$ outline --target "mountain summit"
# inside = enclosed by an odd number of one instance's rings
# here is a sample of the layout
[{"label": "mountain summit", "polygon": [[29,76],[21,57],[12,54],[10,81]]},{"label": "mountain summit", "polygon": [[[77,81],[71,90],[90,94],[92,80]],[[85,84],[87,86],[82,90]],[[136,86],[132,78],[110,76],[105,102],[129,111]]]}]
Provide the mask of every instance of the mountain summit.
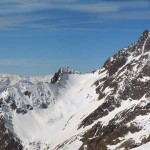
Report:
[{"label": "mountain summit", "polygon": [[53,84],[59,81],[60,79],[61,81],[61,77],[65,74],[80,74],[80,72],[79,71],[75,71],[74,69],[67,67],[63,67],[59,69],[58,72],[56,72],[51,80],[52,85]]},{"label": "mountain summit", "polygon": [[0,137],[2,137],[0,141],[0,149],[5,150],[6,149],[20,150],[24,149],[29,150],[67,150],[65,149],[74,150],[127,150],[131,149],[136,150],[142,150],[149,149],[150,145],[150,79],[150,32],[146,29],[138,41],[119,51],[105,62],[102,68],[92,73],[82,74],[70,68],[60,68],[48,82],[41,81],[39,82],[34,82],[26,78],[17,80],[14,84],[10,84],[14,80],[15,76],[11,77],[9,75],[9,80],[3,79],[3,75],[1,78],[0,90],[0,113],[1,117],[0,122]]}]

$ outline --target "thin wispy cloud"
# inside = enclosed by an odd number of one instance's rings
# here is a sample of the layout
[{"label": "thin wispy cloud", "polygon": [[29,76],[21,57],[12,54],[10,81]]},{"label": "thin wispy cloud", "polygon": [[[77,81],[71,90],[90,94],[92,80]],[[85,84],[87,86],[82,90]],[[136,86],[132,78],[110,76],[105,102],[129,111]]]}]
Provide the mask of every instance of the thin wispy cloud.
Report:
[{"label": "thin wispy cloud", "polygon": [[36,11],[45,10],[59,9],[66,10],[71,10],[85,12],[104,12],[117,11],[120,7],[117,6],[112,3],[97,3],[93,4],[73,3],[63,3],[43,2],[44,1],[38,2],[32,2],[32,0],[29,4],[29,2],[23,2],[19,3],[19,2],[14,5],[13,5],[9,3],[1,4],[0,14],[2,15],[6,15],[11,14],[32,12]]},{"label": "thin wispy cloud", "polygon": [[0,14],[4,14],[15,13],[20,12],[18,13],[32,12],[45,9],[63,9],[79,11],[88,12],[105,12],[116,11],[122,8],[132,8],[143,7],[147,7],[149,3],[148,1],[144,1],[132,2],[134,1],[128,2],[105,2],[81,3],[75,0],[65,0],[59,1],[61,0],[51,1],[46,0],[42,1],[33,1],[35,0],[27,1],[29,0],[25,1],[14,0],[12,1],[7,0],[4,2],[0,2]]},{"label": "thin wispy cloud", "polygon": [[107,19],[111,19],[116,20],[120,19],[125,20],[149,20],[150,19],[150,15],[148,14],[150,14],[150,10],[140,10],[142,11],[127,12],[120,12],[119,14],[115,13],[110,16],[111,15],[105,15],[104,17]]},{"label": "thin wispy cloud", "polygon": [[[9,29],[44,29],[53,30],[53,29],[65,26],[78,25],[88,23],[98,22],[101,20],[118,19],[149,19],[148,11],[149,7],[149,1],[114,1],[116,2],[108,1],[104,1],[94,2],[94,1],[90,3],[80,2],[80,0],[42,0],[44,1],[36,0],[27,0],[23,1],[15,0],[1,0],[0,3],[0,30]],[[136,10],[137,8],[142,9],[137,14]],[[128,12],[123,10],[128,8]],[[70,14],[72,14],[72,17],[70,17]]]}]

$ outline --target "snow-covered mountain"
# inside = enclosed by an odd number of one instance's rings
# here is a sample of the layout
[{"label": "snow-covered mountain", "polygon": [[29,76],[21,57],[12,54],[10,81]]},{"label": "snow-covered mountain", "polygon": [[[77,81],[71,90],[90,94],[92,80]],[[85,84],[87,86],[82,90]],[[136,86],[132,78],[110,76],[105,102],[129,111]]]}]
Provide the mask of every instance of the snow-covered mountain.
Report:
[{"label": "snow-covered mountain", "polygon": [[61,68],[55,73],[53,77],[49,76],[45,77],[23,77],[12,75],[0,75],[0,112],[1,116],[0,121],[0,149],[5,150],[18,150],[22,149],[27,150],[124,150],[132,149],[135,150],[145,150],[149,149],[150,143],[150,101],[150,33],[147,29],[142,35],[137,42],[119,51],[105,62],[102,68],[91,73],[83,74],[70,68]]}]

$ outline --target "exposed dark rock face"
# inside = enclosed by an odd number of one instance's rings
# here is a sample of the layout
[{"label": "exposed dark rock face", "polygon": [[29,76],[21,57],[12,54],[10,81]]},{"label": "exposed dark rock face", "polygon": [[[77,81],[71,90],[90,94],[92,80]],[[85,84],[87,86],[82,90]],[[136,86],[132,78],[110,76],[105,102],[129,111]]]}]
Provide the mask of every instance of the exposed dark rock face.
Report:
[{"label": "exposed dark rock face", "polygon": [[13,135],[5,126],[4,120],[1,118],[0,119],[0,150],[23,150],[23,148],[20,141],[18,139],[14,139]]},{"label": "exposed dark rock face", "polygon": [[[149,113],[150,113],[149,107],[138,107],[138,106],[134,108],[134,110],[135,111],[131,111],[133,108],[128,109],[124,110],[121,114],[117,114],[114,118],[115,119],[110,120],[107,126],[101,126],[103,125],[99,122],[96,124],[89,130],[85,134],[82,140],[84,144],[81,146],[80,150],[84,150],[84,146],[87,145],[87,150],[106,150],[109,148],[106,146],[111,145],[115,145],[123,141],[123,142],[120,146],[115,149],[118,150],[122,148],[129,149],[140,146],[141,145],[150,141],[150,139],[146,138],[146,140],[145,140],[144,136],[143,139],[141,143],[137,143],[132,139],[126,141],[123,137],[129,132],[134,133],[138,132],[142,129],[139,126],[134,123],[130,123],[130,125],[126,125],[131,121],[134,120],[137,116],[142,115],[144,116],[145,115]],[[120,118],[122,118],[122,119],[120,122]],[[122,140],[119,139],[123,138],[122,139]]]},{"label": "exposed dark rock face", "polygon": [[29,97],[30,99],[31,93],[30,91],[26,91],[25,90],[24,95]]},{"label": "exposed dark rock face", "polygon": [[126,63],[128,54],[126,51],[122,50],[120,51],[115,55],[113,57],[113,61],[112,58],[109,58],[105,63],[103,67],[107,70],[108,70],[109,74],[109,76],[111,76],[118,71],[118,69],[124,65]]},{"label": "exposed dark rock face", "polygon": [[48,108],[48,104],[42,103],[40,107],[41,108],[45,109]]},{"label": "exposed dark rock face", "polygon": [[59,80],[61,72],[61,69],[59,69],[58,72],[56,72],[51,80],[51,83],[54,84]]}]

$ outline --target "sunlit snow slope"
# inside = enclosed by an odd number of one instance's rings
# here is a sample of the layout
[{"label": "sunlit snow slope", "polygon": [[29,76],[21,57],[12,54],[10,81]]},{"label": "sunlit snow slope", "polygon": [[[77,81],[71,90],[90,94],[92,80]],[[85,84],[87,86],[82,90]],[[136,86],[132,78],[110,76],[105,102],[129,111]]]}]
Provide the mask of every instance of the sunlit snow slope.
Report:
[{"label": "sunlit snow slope", "polygon": [[[44,143],[44,148],[48,143],[48,147],[53,148],[61,142],[68,139],[77,134],[77,129],[83,115],[87,116],[90,110],[89,111],[88,104],[91,108],[91,103],[97,99],[96,93],[93,87],[91,87],[92,83],[98,78],[98,74],[95,74],[93,79],[93,74],[87,74],[83,75],[77,74],[73,74],[69,75],[63,76],[66,78],[59,82],[59,84],[55,86],[44,84],[45,89],[50,92],[52,96],[49,97],[49,103],[46,109],[42,109],[38,107],[36,107],[31,111],[23,115],[17,113],[13,110],[12,117],[12,122],[14,126],[14,131],[17,135],[24,143],[30,150],[29,143]],[[84,109],[84,113],[82,112]]]}]

